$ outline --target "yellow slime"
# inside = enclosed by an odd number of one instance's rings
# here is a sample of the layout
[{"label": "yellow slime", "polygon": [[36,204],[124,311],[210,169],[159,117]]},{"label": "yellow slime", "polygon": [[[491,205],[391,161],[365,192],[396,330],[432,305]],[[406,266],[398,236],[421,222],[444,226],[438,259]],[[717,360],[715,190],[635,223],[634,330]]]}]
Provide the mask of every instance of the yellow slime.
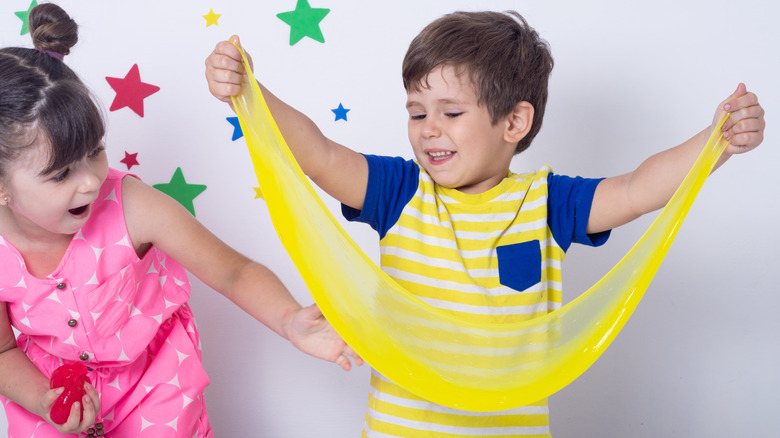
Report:
[{"label": "yellow slime", "polygon": [[363,359],[384,376],[424,399],[453,408],[472,411],[495,411],[526,405],[549,396],[575,380],[602,354],[629,318],[661,263],[694,199],[727,143],[719,133],[728,113],[722,118],[698,159],[676,193],[646,232],[620,262],[597,283],[572,302],[543,317],[517,324],[478,324],[453,317],[421,301],[380,270],[348,236],[321,201],[296,163],[270,113],[245,58],[243,62],[248,73],[240,95],[233,100],[263,194],[277,232],[324,315],[339,334]]}]

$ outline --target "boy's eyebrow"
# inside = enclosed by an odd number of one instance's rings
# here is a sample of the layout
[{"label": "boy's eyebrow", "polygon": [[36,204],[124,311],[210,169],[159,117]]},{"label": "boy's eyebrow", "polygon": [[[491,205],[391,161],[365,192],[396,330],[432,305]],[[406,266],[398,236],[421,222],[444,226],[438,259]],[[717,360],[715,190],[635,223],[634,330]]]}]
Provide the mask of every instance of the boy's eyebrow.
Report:
[{"label": "boy's eyebrow", "polygon": [[[452,98],[441,98],[434,100],[438,103],[443,104],[465,104],[469,102],[460,99]],[[407,109],[413,106],[418,105],[423,105],[417,101],[413,100],[408,100],[406,104]]]}]

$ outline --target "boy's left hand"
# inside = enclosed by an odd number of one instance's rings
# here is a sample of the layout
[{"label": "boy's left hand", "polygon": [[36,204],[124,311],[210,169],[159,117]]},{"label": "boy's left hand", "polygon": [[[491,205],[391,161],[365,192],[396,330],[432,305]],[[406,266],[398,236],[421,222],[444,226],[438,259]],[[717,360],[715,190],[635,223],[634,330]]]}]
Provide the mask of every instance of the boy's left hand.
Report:
[{"label": "boy's left hand", "polygon": [[352,363],[358,366],[362,365],[363,361],[341,338],[327,321],[315,303],[299,310],[292,318],[288,332],[288,338],[293,345],[300,350],[310,355],[330,362],[334,362],[340,366],[346,371],[350,371]]},{"label": "boy's left hand", "polygon": [[718,106],[713,123],[717,122],[723,112],[731,112],[731,116],[723,125],[724,138],[730,143],[725,153],[736,154],[747,152],[757,147],[763,140],[763,135],[765,126],[764,111],[759,103],[756,95],[751,92],[747,92],[745,84],[740,83],[734,93],[725,100]]}]

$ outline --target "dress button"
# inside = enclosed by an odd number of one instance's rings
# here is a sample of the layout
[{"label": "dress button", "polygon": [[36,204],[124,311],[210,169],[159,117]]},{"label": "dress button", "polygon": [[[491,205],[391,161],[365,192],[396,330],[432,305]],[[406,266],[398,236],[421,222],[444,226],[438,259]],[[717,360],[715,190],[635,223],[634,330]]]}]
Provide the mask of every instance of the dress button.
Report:
[{"label": "dress button", "polygon": [[83,353],[78,357],[83,361],[85,361],[89,359],[89,355],[87,353]]},{"label": "dress button", "polygon": [[76,327],[78,323],[76,319],[72,319],[68,321],[68,325],[71,327]]},{"label": "dress button", "polygon": [[61,290],[65,288],[66,288],[66,284],[64,283],[59,283],[56,287]]}]

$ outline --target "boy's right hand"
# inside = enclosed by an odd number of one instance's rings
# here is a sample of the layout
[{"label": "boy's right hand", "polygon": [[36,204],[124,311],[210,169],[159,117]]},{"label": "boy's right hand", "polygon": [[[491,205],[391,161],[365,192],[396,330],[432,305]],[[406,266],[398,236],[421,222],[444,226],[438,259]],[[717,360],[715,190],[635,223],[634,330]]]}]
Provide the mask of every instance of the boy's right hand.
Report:
[{"label": "boy's right hand", "polygon": [[764,136],[765,123],[764,116],[764,110],[758,101],[756,94],[748,92],[744,83],[739,83],[736,90],[725,100],[719,105],[712,122],[714,126],[720,118],[721,114],[726,111],[731,112],[731,116],[727,119],[722,128],[724,138],[730,142],[726,150],[726,154],[741,154],[752,150],[762,143]]},{"label": "boy's right hand", "polygon": [[[240,46],[240,42],[238,36],[234,35],[227,41],[223,41],[219,42],[212,53],[206,58],[205,65],[205,73],[210,92],[218,99],[231,105],[232,108],[231,96],[237,96],[241,91],[241,81],[246,72],[243,66],[241,54],[236,46]],[[251,56],[247,53],[247,57],[252,68],[253,66]]]}]

